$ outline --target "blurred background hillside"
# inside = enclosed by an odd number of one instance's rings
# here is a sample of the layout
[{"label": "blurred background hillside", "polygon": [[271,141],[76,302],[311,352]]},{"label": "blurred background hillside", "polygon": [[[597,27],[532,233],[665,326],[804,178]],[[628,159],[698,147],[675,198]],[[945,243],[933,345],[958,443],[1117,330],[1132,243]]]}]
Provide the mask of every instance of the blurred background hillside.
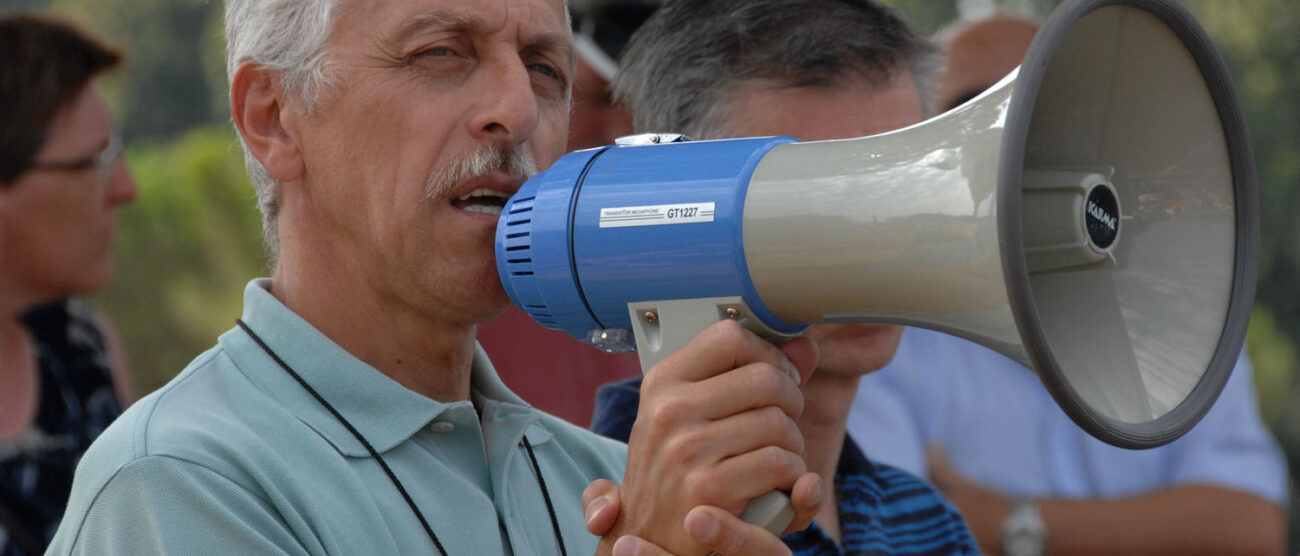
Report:
[{"label": "blurred background hillside", "polygon": [[[96,300],[118,324],[127,345],[136,392],[142,395],[163,384],[232,324],[241,307],[243,286],[249,278],[266,274],[255,202],[243,168],[240,150],[228,123],[220,2],[200,0],[0,0],[0,11],[49,11],[71,18],[127,51],[127,66],[100,84],[123,128],[129,164],[140,187],[139,200],[122,211],[117,257],[119,271],[111,287]],[[1254,363],[1261,412],[1291,461],[1291,478],[1300,477],[1300,384],[1295,375],[1300,326],[1300,227],[1300,143],[1300,9],[1294,0],[1184,0],[1213,38],[1232,71],[1248,117],[1259,172],[1262,219],[1262,260],[1256,307],[1249,333],[1249,353]],[[1060,0],[885,0],[901,8],[920,29],[931,34],[959,17],[979,18],[997,11],[1045,17]],[[1300,547],[1300,519],[1292,511],[1288,554]]]}]

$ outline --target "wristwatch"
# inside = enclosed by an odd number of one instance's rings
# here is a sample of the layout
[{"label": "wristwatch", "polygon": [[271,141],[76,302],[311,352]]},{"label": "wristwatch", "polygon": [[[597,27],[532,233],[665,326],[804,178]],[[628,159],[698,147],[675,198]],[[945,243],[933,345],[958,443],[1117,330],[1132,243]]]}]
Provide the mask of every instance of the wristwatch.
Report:
[{"label": "wristwatch", "polygon": [[1016,501],[1002,524],[1002,550],[1003,556],[1041,556],[1046,553],[1047,535],[1047,529],[1042,519],[1037,505],[1034,500],[1025,499]]}]

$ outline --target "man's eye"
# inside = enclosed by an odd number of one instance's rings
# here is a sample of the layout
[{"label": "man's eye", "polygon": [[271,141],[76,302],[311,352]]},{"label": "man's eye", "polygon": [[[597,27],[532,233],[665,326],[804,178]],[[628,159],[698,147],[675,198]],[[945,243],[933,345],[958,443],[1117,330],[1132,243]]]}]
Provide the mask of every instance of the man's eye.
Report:
[{"label": "man's eye", "polygon": [[553,79],[561,83],[564,83],[564,79],[558,70],[549,65],[541,63],[535,63],[527,66],[529,70]]},{"label": "man's eye", "polygon": [[415,56],[426,57],[445,57],[455,55],[455,51],[453,49],[442,47],[434,47],[418,52]]}]

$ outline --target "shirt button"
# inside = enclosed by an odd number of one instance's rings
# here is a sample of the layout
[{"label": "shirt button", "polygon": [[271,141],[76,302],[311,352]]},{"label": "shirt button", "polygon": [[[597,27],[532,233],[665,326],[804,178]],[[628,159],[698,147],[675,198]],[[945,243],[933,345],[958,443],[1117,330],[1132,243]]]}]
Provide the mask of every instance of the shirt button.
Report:
[{"label": "shirt button", "polygon": [[435,421],[430,426],[430,430],[436,433],[443,433],[452,432],[455,428],[455,423],[448,421]]}]

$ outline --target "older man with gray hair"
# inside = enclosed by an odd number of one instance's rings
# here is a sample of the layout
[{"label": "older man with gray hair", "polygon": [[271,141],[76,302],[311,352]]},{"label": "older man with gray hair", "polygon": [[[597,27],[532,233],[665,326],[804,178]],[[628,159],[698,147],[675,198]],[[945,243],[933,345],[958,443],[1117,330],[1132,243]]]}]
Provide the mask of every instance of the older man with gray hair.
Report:
[{"label": "older man with gray hair", "polygon": [[[493,240],[501,205],[538,166],[547,166],[564,151],[574,63],[566,11],[562,0],[227,0],[226,9],[231,108],[265,219],[267,244],[275,257],[273,276],[247,285],[243,318],[169,384],[137,403],[89,449],[78,470],[66,516],[50,551],[54,554],[475,554],[704,553],[751,554],[785,550],[776,537],[735,517],[747,499],[780,487],[792,493],[797,527],[808,524],[820,498],[820,480],[802,462],[800,383],[813,368],[817,349],[806,339],[775,348],[731,322],[720,323],[648,372],[642,422],[626,447],[534,410],[505,387],[474,340],[475,326],[498,315],[509,303],[497,277]],[[622,480],[626,510],[603,540],[586,532],[588,523],[605,523],[598,509],[584,517],[582,489],[597,479]]]}]

